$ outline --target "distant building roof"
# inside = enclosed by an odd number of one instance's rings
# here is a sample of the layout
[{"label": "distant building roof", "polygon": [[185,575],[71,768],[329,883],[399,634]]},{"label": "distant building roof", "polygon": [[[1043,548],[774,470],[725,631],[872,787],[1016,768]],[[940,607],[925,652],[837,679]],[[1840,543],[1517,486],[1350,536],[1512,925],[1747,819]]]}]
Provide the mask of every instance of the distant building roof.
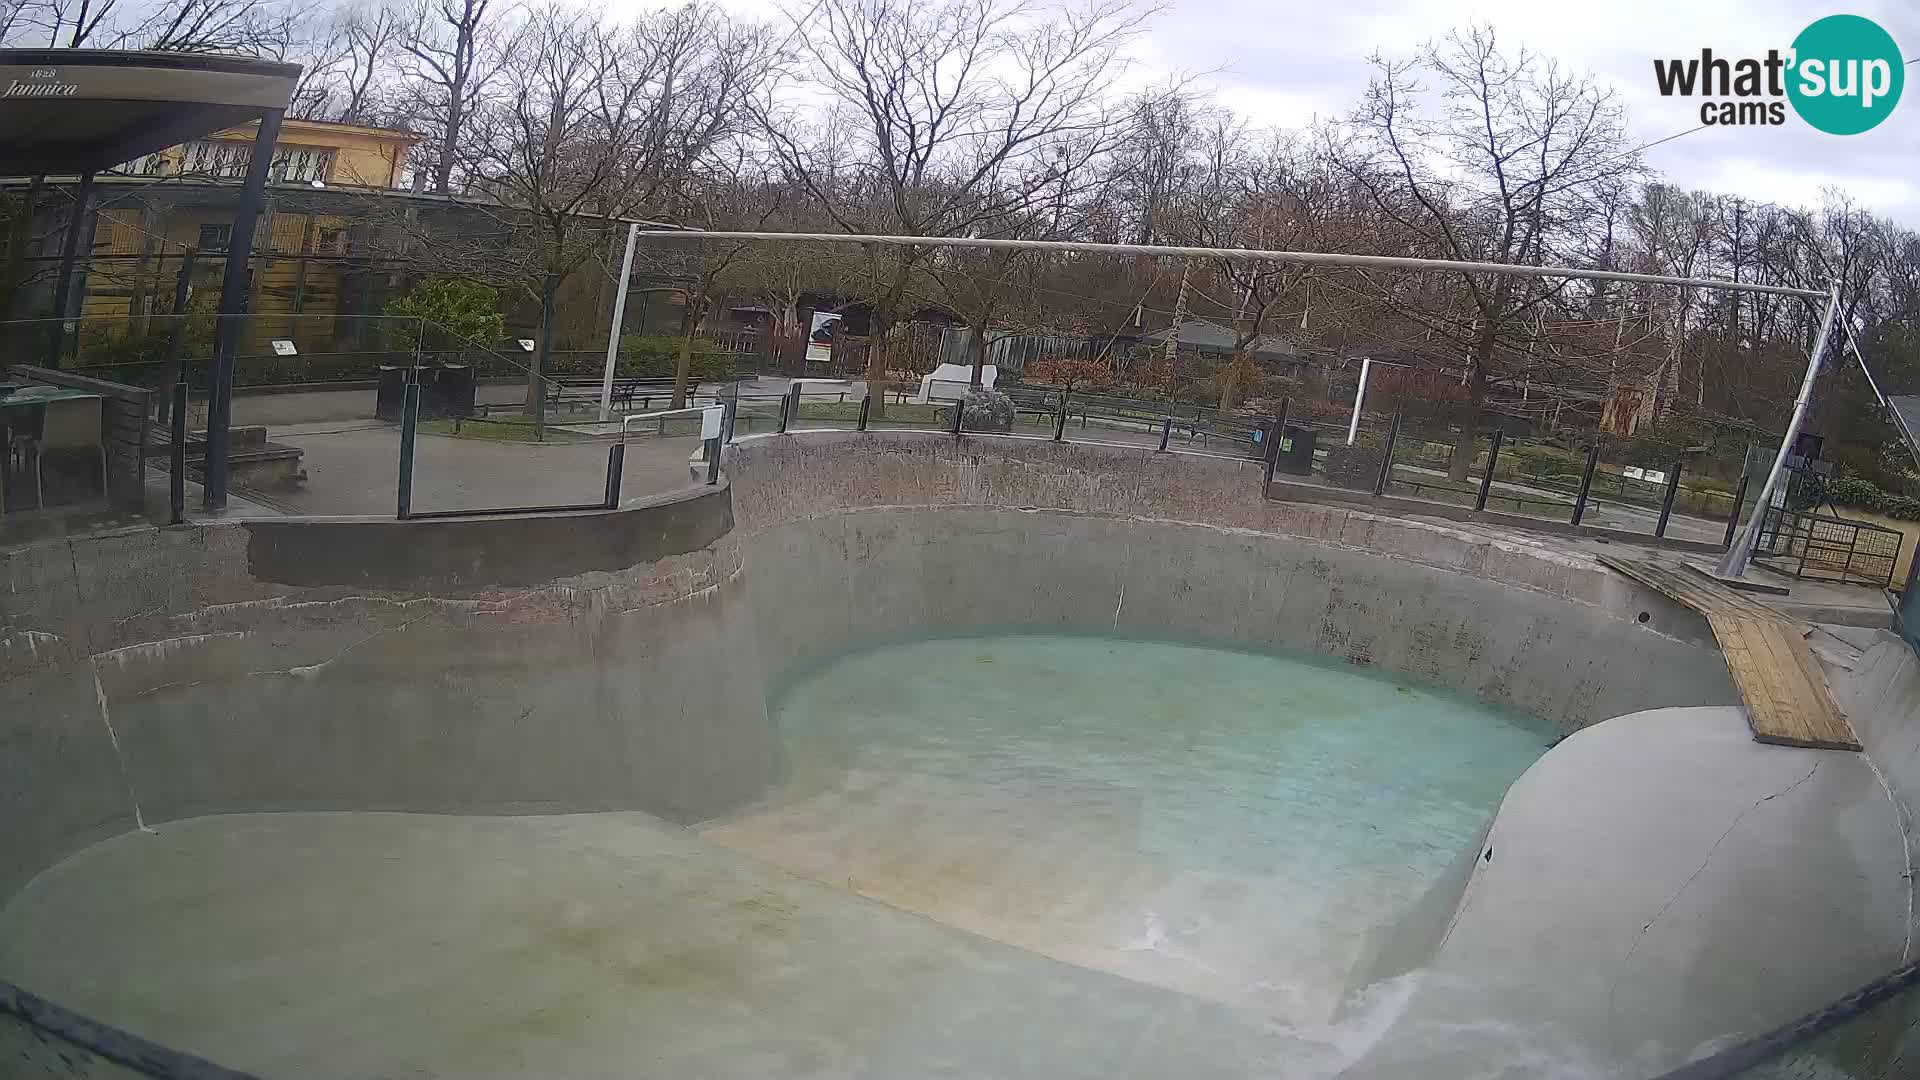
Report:
[{"label": "distant building roof", "polygon": [[[1178,344],[1207,351],[1230,352],[1235,348],[1238,337],[1236,330],[1205,319],[1190,319],[1180,324],[1178,331]],[[1253,340],[1254,355],[1305,360],[1309,355],[1308,350],[1279,335],[1265,334]],[[1143,340],[1164,343],[1173,329],[1169,328],[1143,335]]]}]

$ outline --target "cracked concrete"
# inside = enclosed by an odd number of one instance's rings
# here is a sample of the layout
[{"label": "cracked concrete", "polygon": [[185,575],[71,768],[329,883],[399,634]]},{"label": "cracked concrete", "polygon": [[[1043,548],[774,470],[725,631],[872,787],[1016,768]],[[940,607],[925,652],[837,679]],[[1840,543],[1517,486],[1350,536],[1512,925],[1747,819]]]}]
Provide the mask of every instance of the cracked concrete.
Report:
[{"label": "cracked concrete", "polygon": [[[1496,1016],[1519,1031],[1562,1030],[1568,1047],[1612,1075],[1657,1075],[1719,1039],[1755,1034],[1850,991],[1898,966],[1904,954],[1909,886],[1899,869],[1901,825],[1863,754],[1772,747],[1752,742],[1740,708],[1664,708],[1621,717],[1584,729],[1551,751],[1510,789],[1488,833],[1493,858],[1475,863],[1447,937],[1431,955],[1412,948],[1398,957],[1400,968],[1425,967],[1434,985],[1414,997],[1401,1034]],[[1398,1075],[1410,1062],[1397,1058],[1391,1040],[1354,1077]],[[1444,1055],[1426,1061],[1432,1075],[1447,1075]]]}]

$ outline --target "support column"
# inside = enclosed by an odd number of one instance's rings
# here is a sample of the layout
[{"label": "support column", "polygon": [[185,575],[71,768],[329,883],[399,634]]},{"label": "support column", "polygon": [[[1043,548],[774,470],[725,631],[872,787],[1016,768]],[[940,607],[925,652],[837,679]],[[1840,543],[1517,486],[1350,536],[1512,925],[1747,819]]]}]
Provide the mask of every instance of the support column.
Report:
[{"label": "support column", "polygon": [[1785,465],[1804,422],[1817,380],[1830,334],[1839,312],[1840,283],[1836,281],[1829,286],[1828,302],[1817,332],[1794,409],[1776,455],[1759,491],[1754,513],[1723,555],[1715,571],[1718,576],[1736,578],[1744,574],[1749,564],[1751,554]]},{"label": "support column", "polygon": [[249,264],[257,225],[264,201],[264,190],[283,116],[283,110],[269,110],[263,114],[253,147],[243,190],[233,220],[223,277],[210,379],[206,441],[205,508],[210,511],[224,509],[227,504],[230,442],[229,431],[235,354],[247,324],[246,300],[249,290]]},{"label": "support column", "polygon": [[72,281],[76,266],[81,238],[85,235],[88,214],[95,184],[95,173],[82,173],[64,239],[54,301],[53,319],[49,334],[49,351],[44,363],[53,370],[61,368],[67,345],[72,317]]},{"label": "support column", "polygon": [[21,214],[13,221],[4,267],[0,267],[0,363],[12,360],[30,363],[32,358],[23,351],[14,347],[17,340],[24,347],[32,339],[25,327],[8,327],[7,322],[21,316],[19,299],[25,288],[25,262],[34,232],[37,209],[43,193],[45,179],[44,175],[34,175],[22,199]]}]

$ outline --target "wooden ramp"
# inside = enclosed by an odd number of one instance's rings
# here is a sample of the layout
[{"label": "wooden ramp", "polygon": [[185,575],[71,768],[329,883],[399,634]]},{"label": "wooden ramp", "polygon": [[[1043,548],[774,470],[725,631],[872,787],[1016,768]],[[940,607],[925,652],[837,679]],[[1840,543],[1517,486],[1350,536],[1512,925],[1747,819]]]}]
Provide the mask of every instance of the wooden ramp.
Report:
[{"label": "wooden ramp", "polygon": [[1806,644],[1807,626],[1722,584],[1692,567],[1654,561],[1601,555],[1601,563],[1705,615],[1746,705],[1750,728],[1756,741],[1790,746],[1858,751],[1861,747],[1849,723],[1834,702],[1818,662]]}]

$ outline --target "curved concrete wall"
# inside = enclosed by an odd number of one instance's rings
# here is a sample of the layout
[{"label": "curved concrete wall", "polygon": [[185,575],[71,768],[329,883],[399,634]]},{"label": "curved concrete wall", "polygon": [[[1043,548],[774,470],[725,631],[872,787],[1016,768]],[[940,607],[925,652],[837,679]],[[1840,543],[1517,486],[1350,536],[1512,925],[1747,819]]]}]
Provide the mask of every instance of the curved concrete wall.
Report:
[{"label": "curved concrete wall", "polygon": [[1753,1035],[1811,1011],[1902,965],[1909,949],[1910,886],[1901,872],[1905,844],[1901,815],[1869,759],[1862,754],[1768,746],[1754,741],[1739,707],[1661,709],[1618,717],[1581,731],[1547,753],[1509,789],[1455,896],[1437,927],[1421,915],[1368,977],[1422,969],[1407,1012],[1353,1076],[1451,1075],[1471,1064],[1541,1053],[1578,1075],[1656,1076],[1730,1039]]},{"label": "curved concrete wall", "polygon": [[752,574],[760,654],[770,672],[783,671],[863,643],[905,634],[1013,628],[1104,631],[1316,652],[1398,672],[1555,722],[1568,731],[1613,715],[1663,706],[1738,703],[1725,664],[1698,616],[1591,563],[1439,526],[1375,517],[1339,508],[1266,502],[1258,496],[1258,462],[1036,440],[959,440],[926,433],[821,433],[747,440],[731,448],[728,462]]},{"label": "curved concrete wall", "polygon": [[[1754,746],[1728,720],[1738,699],[1702,619],[1588,560],[1456,528],[1260,498],[1258,463],[1130,448],[904,432],[823,432],[750,439],[728,450],[730,485],[613,513],[424,522],[292,521],[210,525],[68,541],[7,553],[0,625],[0,821],[0,898],[75,849],[146,822],[228,811],[334,808],[486,813],[642,809],[683,823],[714,817],[757,797],[779,771],[764,695],[784,673],[870,640],[973,629],[1081,629],[1307,650],[1400,672],[1579,729],[1613,715],[1685,705],[1719,725],[1687,766],[1649,770],[1621,745],[1666,754],[1666,735],[1604,723],[1555,749],[1512,793],[1491,834],[1555,856],[1544,893],[1478,856],[1433,903],[1402,955],[1444,969],[1480,920],[1493,940],[1472,949],[1522,965],[1531,955],[1497,932],[1513,910],[1529,910],[1537,937],[1599,919],[1607,936],[1646,914],[1640,902],[1571,906],[1594,877],[1634,879],[1643,854],[1661,854],[1676,873],[1698,844],[1669,842],[1652,807],[1725,829],[1754,820],[1750,790],[1794,824],[1744,883],[1771,890],[1770,873],[1836,873],[1901,859],[1854,766],[1831,766],[1789,800],[1770,786],[1777,764],[1823,753]],[[1885,899],[1872,888],[1846,913],[1875,927],[1778,999],[1688,980],[1670,940],[1634,976],[1736,998],[1699,1025],[1773,1023],[1886,960]],[[1850,700],[1888,714],[1917,676],[1874,642],[1854,642],[1863,687]],[[1696,912],[1714,956],[1767,945],[1716,927],[1742,914],[1730,902]],[[1841,799],[1859,819],[1845,835],[1805,832],[1802,818]],[[1692,1034],[1638,1013],[1621,1028],[1678,1043]],[[1691,768],[1726,795],[1725,807],[1692,800]],[[1605,868],[1577,856],[1595,837],[1617,847]],[[1829,858],[1807,852],[1838,835],[1846,850]],[[1692,885],[1686,904],[1734,894]],[[1870,748],[1906,744],[1862,726]],[[1584,792],[1571,821],[1561,790]],[[1790,905],[1770,926],[1800,925]],[[1554,963],[1591,963],[1577,948]]]},{"label": "curved concrete wall", "polygon": [[1078,628],[1312,650],[1408,673],[1574,727],[1635,708],[1732,702],[1734,692],[1697,616],[1585,562],[1448,528],[1259,499],[1257,463],[1132,449],[911,433],[823,433],[747,440],[729,451],[731,485],[614,513],[435,521],[297,520],[217,524],[75,539],[10,551],[0,561],[0,816],[0,898],[76,848],[148,822],[226,811],[333,808],[495,813],[637,808],[686,822],[722,814],[763,791],[778,768],[763,692],[782,672],[871,638],[974,628]]},{"label": "curved concrete wall", "polygon": [[221,524],[72,540],[15,551],[3,558],[8,606],[0,636],[0,821],[0,898],[72,850],[147,822],[248,810],[367,809],[492,813],[642,809],[679,822],[708,818],[760,792],[776,767],[727,491],[720,489],[612,514],[421,522],[352,521]]}]

